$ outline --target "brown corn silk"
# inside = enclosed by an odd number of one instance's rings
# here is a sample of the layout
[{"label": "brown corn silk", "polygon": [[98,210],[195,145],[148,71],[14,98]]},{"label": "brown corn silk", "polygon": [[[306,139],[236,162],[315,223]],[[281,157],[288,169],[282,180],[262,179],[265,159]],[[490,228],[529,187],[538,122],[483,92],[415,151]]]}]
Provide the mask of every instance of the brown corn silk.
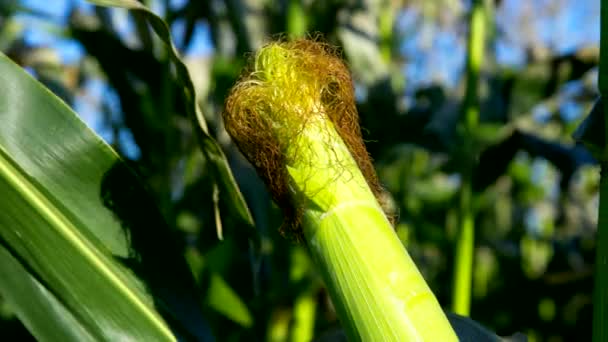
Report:
[{"label": "brown corn silk", "polygon": [[[231,91],[226,101],[223,116],[227,131],[246,158],[250,161],[271,192],[274,200],[283,211],[285,219],[281,232],[300,240],[303,235],[299,226],[302,210],[301,202],[289,191],[286,165],[290,165],[290,158],[298,158],[297,151],[287,156],[285,150],[312,117],[321,115],[330,120],[356,162],[373,193],[383,207],[382,195],[383,190],[380,185],[371,160],[363,142],[354,97],[354,88],[349,70],[332,46],[315,40],[301,39],[289,42],[282,41],[270,43],[264,47],[250,60],[249,65]],[[393,217],[387,215],[392,222]]]}]

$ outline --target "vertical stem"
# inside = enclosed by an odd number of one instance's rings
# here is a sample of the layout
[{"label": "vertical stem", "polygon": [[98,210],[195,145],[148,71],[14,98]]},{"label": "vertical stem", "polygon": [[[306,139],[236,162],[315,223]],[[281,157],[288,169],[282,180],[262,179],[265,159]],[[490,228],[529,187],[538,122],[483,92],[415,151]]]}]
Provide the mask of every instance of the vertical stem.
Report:
[{"label": "vertical stem", "polygon": [[392,55],[393,35],[393,30],[394,14],[395,10],[393,7],[393,0],[386,0],[381,2],[380,9],[379,22],[380,50],[382,57],[386,63],[390,63]]},{"label": "vertical stem", "polygon": [[301,0],[289,0],[288,4],[286,20],[287,20],[286,26],[288,34],[290,38],[297,38],[302,37],[306,34],[307,26],[307,19],[303,4]]},{"label": "vertical stem", "polygon": [[[593,342],[608,341],[608,179],[606,175],[608,164],[608,160],[606,157],[608,153],[608,148],[604,145],[601,160],[600,199],[598,216],[596,261],[595,278],[594,301],[593,322]],[[604,142],[608,136],[608,107],[605,98],[608,94],[608,46],[608,0],[601,0],[600,29],[600,61],[598,82],[598,86],[602,100],[604,115]]]},{"label": "vertical stem", "polygon": [[478,96],[478,82],[481,65],[484,57],[485,35],[485,21],[486,19],[484,5],[481,0],[473,0],[470,19],[469,32],[467,51],[467,63],[466,67],[467,73],[467,81],[464,108],[465,118],[465,122],[467,133],[471,133],[477,126],[479,119]]},{"label": "vertical stem", "polygon": [[471,206],[471,197],[472,193],[470,183],[470,181],[463,181],[463,186],[461,190],[460,227],[456,242],[456,248],[455,267],[453,293],[453,301],[452,310],[460,315],[467,316],[470,314],[470,306],[474,245],[474,217]]},{"label": "vertical stem", "polygon": [[452,310],[460,315],[468,316],[470,312],[470,304],[474,246],[474,216],[472,204],[472,190],[471,186],[472,170],[475,160],[475,149],[473,135],[477,127],[479,120],[478,96],[477,92],[480,68],[483,59],[485,35],[485,21],[484,4],[479,0],[474,0],[472,4],[467,51],[467,79],[465,99],[463,107],[464,141],[464,149],[462,177],[462,184],[460,196],[460,227],[457,238],[454,271],[453,302]]},{"label": "vertical stem", "polygon": [[600,185],[600,201],[599,206],[597,234],[597,242],[594,297],[593,326],[593,342],[608,341],[608,245],[608,177],[606,177],[606,163],[604,162],[602,166]]}]

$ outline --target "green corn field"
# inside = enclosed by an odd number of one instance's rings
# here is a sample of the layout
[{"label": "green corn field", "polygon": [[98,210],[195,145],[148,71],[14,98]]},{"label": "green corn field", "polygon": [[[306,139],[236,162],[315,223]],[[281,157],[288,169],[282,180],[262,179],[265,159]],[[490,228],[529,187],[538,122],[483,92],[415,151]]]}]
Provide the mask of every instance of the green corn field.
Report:
[{"label": "green corn field", "polygon": [[458,341],[608,341],[608,197],[607,102],[602,99],[608,92],[608,5],[607,1],[439,0],[432,1],[260,0],[54,0],[0,1],[0,341]]}]

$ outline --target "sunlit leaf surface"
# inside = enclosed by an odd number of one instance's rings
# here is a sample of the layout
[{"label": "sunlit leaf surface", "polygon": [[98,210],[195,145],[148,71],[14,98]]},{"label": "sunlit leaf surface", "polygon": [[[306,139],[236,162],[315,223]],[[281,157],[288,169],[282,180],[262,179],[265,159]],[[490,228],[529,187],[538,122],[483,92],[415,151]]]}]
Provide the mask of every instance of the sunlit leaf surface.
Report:
[{"label": "sunlit leaf surface", "polygon": [[0,295],[13,305],[24,323],[38,340],[102,340],[171,341],[182,335],[209,338],[204,322],[201,318],[191,276],[183,259],[175,254],[164,220],[136,178],[110,147],[98,137],[62,102],[30,77],[26,72],[2,55],[0,61],[0,195]]}]

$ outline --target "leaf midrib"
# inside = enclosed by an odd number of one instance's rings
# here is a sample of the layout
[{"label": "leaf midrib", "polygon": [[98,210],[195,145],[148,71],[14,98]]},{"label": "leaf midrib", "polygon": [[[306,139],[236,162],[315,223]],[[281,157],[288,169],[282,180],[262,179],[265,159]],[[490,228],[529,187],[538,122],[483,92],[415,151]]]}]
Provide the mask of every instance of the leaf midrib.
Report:
[{"label": "leaf midrib", "polygon": [[94,266],[109,282],[115,289],[121,293],[170,341],[177,341],[162,319],[149,309],[147,304],[142,301],[137,294],[130,289],[111,268],[111,267],[97,249],[79,233],[78,228],[66,217],[57,208],[28,178],[24,173],[15,163],[2,146],[0,146],[0,177],[4,178],[22,197],[26,201],[32,205],[40,214],[66,241],[74,246],[88,262]]}]

